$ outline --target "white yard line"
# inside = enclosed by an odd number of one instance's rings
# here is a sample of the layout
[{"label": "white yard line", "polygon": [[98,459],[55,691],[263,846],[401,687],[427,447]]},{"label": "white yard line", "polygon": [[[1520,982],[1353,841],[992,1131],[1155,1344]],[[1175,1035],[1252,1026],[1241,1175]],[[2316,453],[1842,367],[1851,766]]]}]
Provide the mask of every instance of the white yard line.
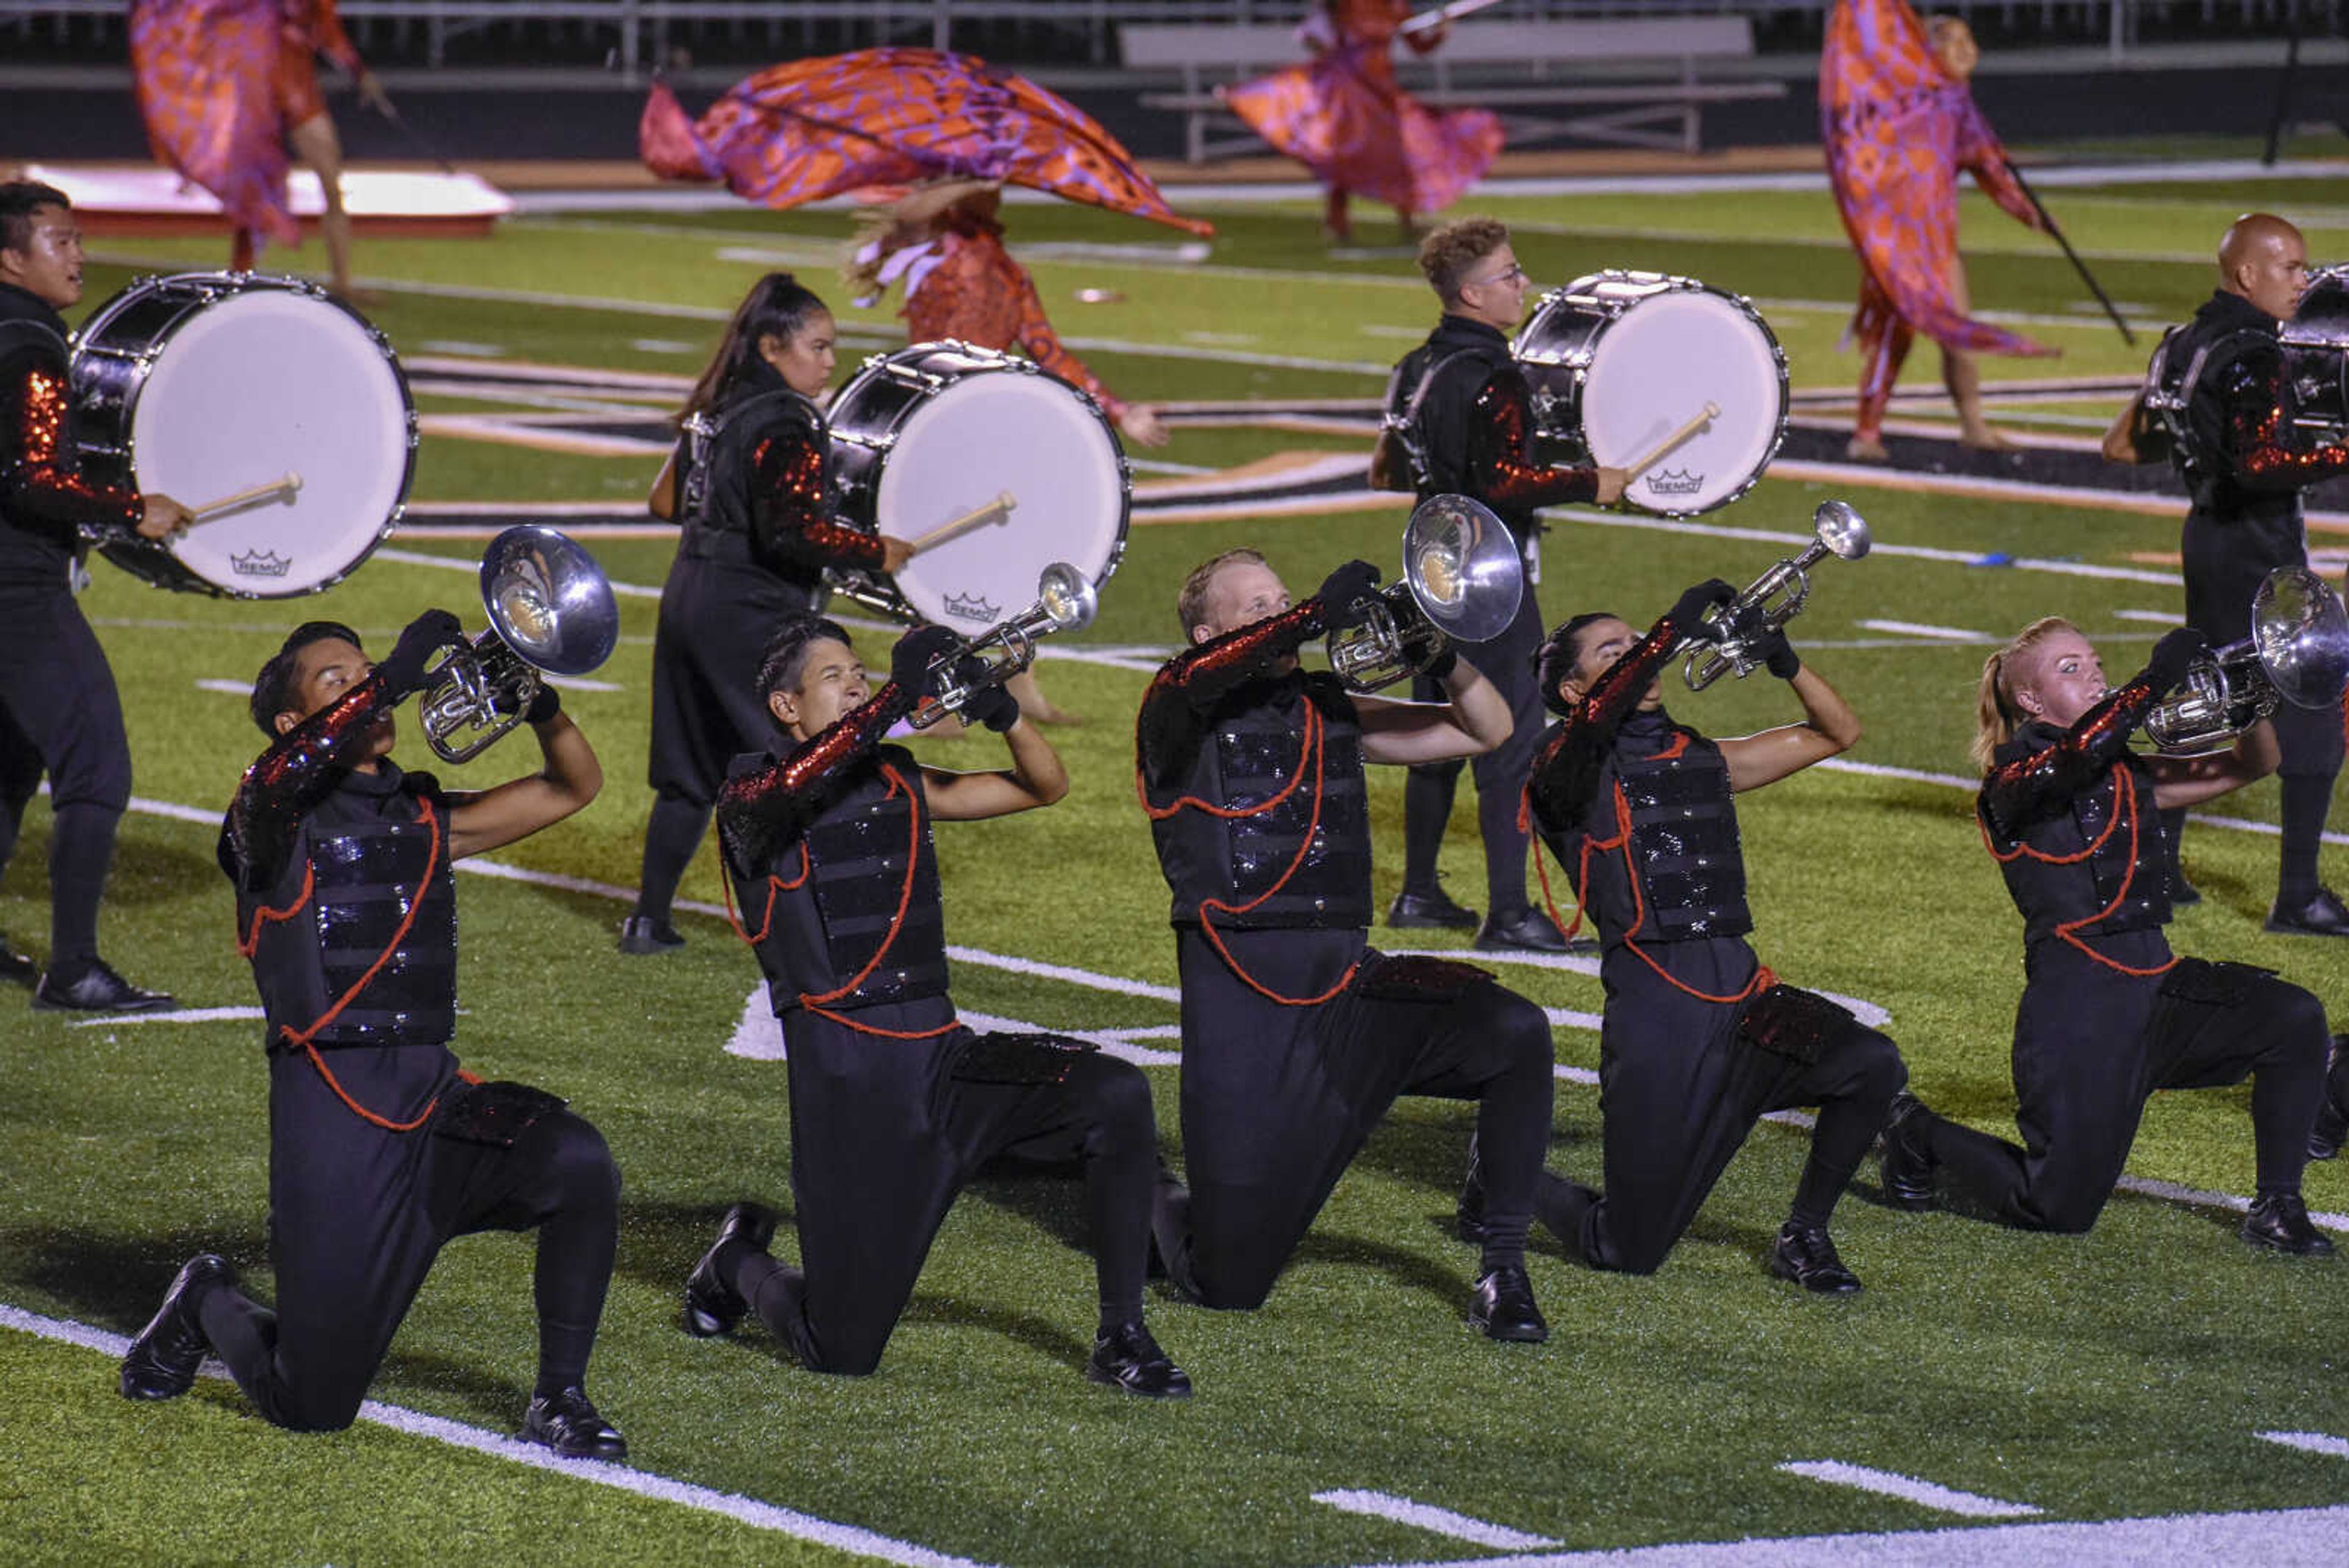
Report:
[{"label": "white yard line", "polygon": [[1855,623],[1866,629],[1927,639],[1962,642],[1994,642],[2003,640],[1993,634],[1923,623],[1870,618]]},{"label": "white yard line", "polygon": [[[502,1434],[371,1399],[362,1405],[357,1420],[513,1463],[732,1520],[750,1527],[910,1568],[980,1568],[973,1560],[939,1552],[917,1544],[753,1499],[608,1462],[564,1459]],[[126,1336],[0,1303],[0,1325],[50,1341],[78,1346],[119,1361],[129,1346]],[[207,1363],[206,1376],[226,1377],[217,1363]]]},{"label": "white yard line", "polygon": [[1504,1550],[1526,1550],[1557,1545],[1551,1539],[1484,1521],[1452,1511],[1378,1491],[1351,1490],[1314,1492],[1311,1501],[1350,1513],[1381,1519],[1479,1545]]},{"label": "white yard line", "polygon": [[2255,1435],[2265,1440],[2299,1450],[2330,1457],[2349,1459],[2349,1439],[2325,1434],[2294,1431],[2263,1431]]},{"label": "white yard line", "polygon": [[1909,1501],[1929,1509],[1971,1518],[1999,1519],[2035,1516],[2044,1511],[2035,1506],[2002,1501],[1885,1470],[1834,1460],[1785,1462],[1776,1469],[1826,1484],[1845,1487]]}]

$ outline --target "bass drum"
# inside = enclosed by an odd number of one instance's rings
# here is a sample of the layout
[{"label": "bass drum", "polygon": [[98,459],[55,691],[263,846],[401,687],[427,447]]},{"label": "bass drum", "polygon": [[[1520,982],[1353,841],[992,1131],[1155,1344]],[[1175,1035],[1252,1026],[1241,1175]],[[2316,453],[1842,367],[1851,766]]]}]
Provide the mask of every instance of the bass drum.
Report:
[{"label": "bass drum", "polygon": [[1722,411],[1646,473],[1633,477],[1624,499],[1645,511],[1669,516],[1690,516],[1728,504],[1751,490],[1783,441],[1790,413],[1785,357],[1769,328],[1748,301],[1689,277],[1609,269],[1543,295],[1511,348],[1529,384],[1535,425],[1545,459],[1561,464],[1625,466],[1643,456],[1712,402]]},{"label": "bass drum", "polygon": [[408,386],[386,337],[321,287],[297,279],[247,275],[196,274],[140,280],[103,305],[78,333],[70,363],[82,466],[96,480],[171,496],[193,509],[286,475],[299,483],[202,522],[166,545],[123,542],[100,547],[116,565],[155,586],[241,599],[294,597],[336,584],[368,556],[400,518],[412,475],[418,428]]},{"label": "bass drum", "polygon": [[945,341],[874,357],[833,400],[828,412],[840,519],[870,532],[915,542],[1008,493],[1014,504],[995,519],[923,548],[892,578],[873,572],[828,572],[834,589],[894,615],[968,630],[992,628],[1034,602],[1042,568],[1059,560],[1075,566],[1098,590],[1115,571],[1125,547],[1131,504],[1131,470],[1111,424],[1092,398],[1024,358]]},{"label": "bass drum", "polygon": [[2283,351],[2293,396],[2294,424],[2330,442],[2349,438],[2349,265],[2319,271],[2302,295],[2293,318],[2282,326]]}]

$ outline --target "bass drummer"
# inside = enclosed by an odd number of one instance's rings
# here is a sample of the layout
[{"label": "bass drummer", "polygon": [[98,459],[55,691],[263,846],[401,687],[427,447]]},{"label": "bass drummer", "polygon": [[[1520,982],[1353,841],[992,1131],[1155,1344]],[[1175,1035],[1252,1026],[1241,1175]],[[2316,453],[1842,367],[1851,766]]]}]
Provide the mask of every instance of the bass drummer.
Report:
[{"label": "bass drummer", "polygon": [[98,953],[98,914],[120,818],[130,795],[130,756],[116,686],[101,645],[74,601],[89,544],[131,538],[165,540],[194,522],[187,509],[169,497],[94,485],[78,472],[63,310],[81,298],[83,260],[80,232],[66,194],[43,183],[0,182],[0,870],[13,853],[25,809],[46,771],[51,785],[54,826],[49,857],[52,939],[46,973],[0,937],[0,978],[32,987],[36,1009],[137,1012],[169,1008],[172,997],[127,982]]},{"label": "bass drummer", "polygon": [[[1410,473],[1374,474],[1374,483],[1415,490],[1421,500],[1441,493],[1464,493],[1493,509],[1528,556],[1526,589],[1516,620],[1495,639],[1462,647],[1461,655],[1487,674],[1510,707],[1511,736],[1473,763],[1486,867],[1487,905],[1474,942],[1478,949],[1563,951],[1567,941],[1549,919],[1531,906],[1526,892],[1526,833],[1518,826],[1518,800],[1545,721],[1532,663],[1545,628],[1535,594],[1534,544],[1540,507],[1569,502],[1615,503],[1624,493],[1628,476],[1619,468],[1553,469],[1534,458],[1529,394],[1506,337],[1522,317],[1529,279],[1514,254],[1505,224],[1475,217],[1444,225],[1422,242],[1417,263],[1443,306],[1443,317],[1425,342],[1396,365],[1387,401],[1391,426],[1397,421]],[[1477,916],[1451,898],[1438,883],[1437,862],[1463,763],[1456,759],[1413,767],[1404,792],[1405,867],[1402,887],[1388,915],[1390,927],[1477,927]],[[1423,676],[1412,693],[1421,702],[1444,700],[1440,688]]]},{"label": "bass drummer", "polygon": [[787,273],[771,273],[750,288],[680,412],[681,439],[657,479],[648,505],[655,516],[681,523],[683,535],[663,592],[655,643],[650,784],[656,795],[647,830],[637,901],[621,928],[620,951],[632,954],[663,953],[683,945],[669,918],[676,891],[701,840],[730,760],[763,745],[772,727],[756,689],[757,651],[783,618],[822,609],[827,566],[895,573],[912,557],[911,545],[835,522],[830,483],[830,435],[818,399],[823,398],[835,364],[835,322],[821,298]]}]

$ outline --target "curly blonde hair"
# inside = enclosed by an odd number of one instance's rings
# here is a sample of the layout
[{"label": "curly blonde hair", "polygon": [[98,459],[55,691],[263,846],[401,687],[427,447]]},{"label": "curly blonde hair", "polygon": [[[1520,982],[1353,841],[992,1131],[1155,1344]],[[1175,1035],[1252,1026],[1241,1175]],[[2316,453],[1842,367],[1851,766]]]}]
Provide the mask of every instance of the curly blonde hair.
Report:
[{"label": "curly blonde hair", "polygon": [[1448,223],[1429,234],[1420,245],[1416,262],[1431,286],[1447,307],[1458,303],[1460,286],[1473,269],[1511,240],[1506,224],[1491,218],[1473,217]]}]

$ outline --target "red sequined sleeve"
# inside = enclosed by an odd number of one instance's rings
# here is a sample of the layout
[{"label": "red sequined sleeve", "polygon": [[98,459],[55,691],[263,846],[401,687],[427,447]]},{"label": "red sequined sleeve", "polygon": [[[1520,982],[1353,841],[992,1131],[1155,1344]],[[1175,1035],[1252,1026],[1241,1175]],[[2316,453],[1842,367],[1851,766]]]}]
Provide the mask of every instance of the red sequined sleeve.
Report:
[{"label": "red sequined sleeve", "polygon": [[220,854],[222,868],[248,892],[272,887],[285,869],[305,812],[332,791],[348,764],[346,760],[354,739],[362,736],[392,701],[387,698],[381,675],[371,675],[329,707],[308,717],[285,734],[247,769],[228,813]]},{"label": "red sequined sleeve", "polygon": [[1529,774],[1528,796],[1535,822],[1549,831],[1564,831],[1578,820],[1594,793],[1601,767],[1618,730],[1672,655],[1680,636],[1668,616],[1603,672],[1538,753]]},{"label": "red sequined sleeve", "polygon": [[823,809],[843,770],[877,747],[892,726],[916,706],[897,684],[886,683],[867,701],[793,750],[790,755],[765,767],[730,778],[720,791],[715,811],[725,846],[735,865],[750,873],[759,874]]},{"label": "red sequined sleeve", "polygon": [[1137,722],[1137,759],[1146,779],[1161,778],[1162,768],[1181,755],[1199,713],[1211,709],[1225,693],[1250,679],[1268,673],[1273,661],[1298,649],[1327,628],[1319,600],[1309,599],[1285,611],[1191,649],[1162,667],[1145,692]]},{"label": "red sequined sleeve", "polygon": [[2245,489],[2268,492],[2293,492],[2349,472],[2349,441],[2307,448],[2294,444],[2283,405],[2284,370],[2280,349],[2262,345],[2234,358],[2224,370],[2221,385],[2234,480]]},{"label": "red sequined sleeve", "polygon": [[827,485],[825,441],[814,431],[797,421],[769,431],[754,445],[751,454],[752,523],[759,546],[765,555],[812,571],[834,565],[880,568],[885,557],[880,537],[838,523],[833,516]]},{"label": "red sequined sleeve", "polygon": [[93,484],[67,462],[62,448],[70,390],[64,372],[24,356],[0,376],[0,429],[5,431],[10,458],[0,469],[0,496],[10,517],[42,527],[62,544],[72,545],[86,535],[102,539],[136,527],[143,513],[140,497],[133,492]]},{"label": "red sequined sleeve", "polygon": [[1496,508],[1524,509],[1562,503],[1592,501],[1597,493],[1597,472],[1591,469],[1561,469],[1540,465],[1528,460],[1530,419],[1523,379],[1515,370],[1506,369],[1489,378],[1474,400],[1470,422],[1470,483],[1477,498]]},{"label": "red sequined sleeve", "polygon": [[2006,152],[1977,105],[1969,98],[1958,128],[1957,161],[1959,167],[1972,173],[1980,188],[2002,210],[2029,227],[2040,227],[2038,210],[2010,167]]},{"label": "red sequined sleeve", "polygon": [[2083,716],[2054,744],[1992,769],[1985,778],[1978,800],[1978,813],[1993,834],[2010,843],[2021,837],[2033,824],[2067,810],[2075,794],[2106,774],[2121,755],[2158,695],[2143,674],[2112,692]]}]

